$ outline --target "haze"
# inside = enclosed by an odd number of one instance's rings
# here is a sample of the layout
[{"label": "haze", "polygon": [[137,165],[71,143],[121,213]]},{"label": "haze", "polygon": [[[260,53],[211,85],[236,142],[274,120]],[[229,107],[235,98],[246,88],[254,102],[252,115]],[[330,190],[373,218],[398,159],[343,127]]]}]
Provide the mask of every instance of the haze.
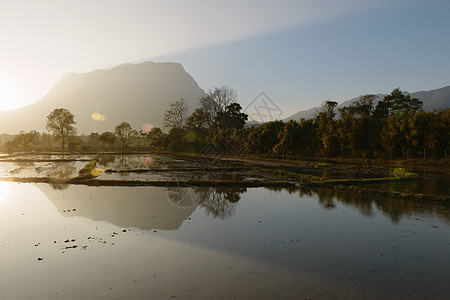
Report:
[{"label": "haze", "polygon": [[107,69],[126,62],[155,61],[174,61],[182,64],[203,89],[224,85],[228,85],[236,89],[243,104],[250,102],[262,91],[267,93],[287,115],[294,110],[312,107],[326,99],[345,100],[361,94],[387,92],[398,86],[406,90],[428,90],[447,85],[450,74],[450,59],[447,52],[450,47],[448,32],[450,22],[446,14],[450,8],[448,1],[398,1],[377,0],[363,1],[349,0],[336,2],[331,0],[311,1],[191,1],[187,2],[169,1],[37,1],[0,1],[1,56],[0,61],[0,109],[16,108],[40,100],[65,72],[88,72],[98,68]]}]

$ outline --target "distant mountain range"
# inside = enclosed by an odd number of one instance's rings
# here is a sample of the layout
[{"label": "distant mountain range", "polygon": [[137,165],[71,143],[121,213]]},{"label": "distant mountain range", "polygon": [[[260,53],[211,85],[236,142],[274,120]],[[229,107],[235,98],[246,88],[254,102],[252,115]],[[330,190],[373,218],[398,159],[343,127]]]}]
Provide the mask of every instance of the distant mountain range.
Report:
[{"label": "distant mountain range", "polygon": [[[431,111],[450,107],[450,85],[442,88],[428,91],[422,91],[411,93],[405,91],[403,92],[405,95],[409,95],[413,98],[417,98],[423,102],[425,111]],[[307,110],[300,111],[294,114],[287,118],[283,119],[284,123],[290,120],[300,120],[301,118],[306,119],[315,118],[316,113],[321,107],[314,107]],[[361,96],[348,100],[338,104],[337,108],[348,106],[352,103],[358,100]],[[384,98],[387,94],[377,94],[375,102],[376,103]]]},{"label": "distant mountain range", "polygon": [[134,129],[139,130],[147,123],[158,127],[162,127],[164,113],[168,108],[170,103],[181,98],[186,99],[192,112],[198,104],[200,99],[206,95],[193,78],[186,72],[181,64],[175,63],[161,63],[146,62],[138,64],[123,64],[109,70],[98,70],[82,74],[68,73],[62,76],[58,83],[39,101],[31,105],[15,110],[0,112],[0,133],[17,133],[22,130],[27,131],[34,130],[45,133],[46,117],[54,108],[65,108],[75,115],[76,127],[79,134],[87,134],[94,132],[114,131],[115,126],[125,121],[129,123]]}]

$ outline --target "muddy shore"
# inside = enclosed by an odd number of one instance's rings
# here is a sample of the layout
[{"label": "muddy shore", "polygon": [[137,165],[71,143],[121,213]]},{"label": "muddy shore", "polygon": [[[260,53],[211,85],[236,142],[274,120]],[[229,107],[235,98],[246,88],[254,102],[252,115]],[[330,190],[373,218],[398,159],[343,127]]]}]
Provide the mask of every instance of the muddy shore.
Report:
[{"label": "muddy shore", "polygon": [[[123,186],[212,187],[216,186],[301,188],[302,187],[319,187],[360,194],[371,197],[385,197],[445,205],[450,205],[450,196],[446,194],[432,194],[390,191],[376,186],[378,184],[388,183],[393,184],[417,180],[418,174],[427,173],[443,175],[443,180],[447,180],[447,163],[438,162],[410,161],[333,160],[305,160],[281,158],[259,157],[237,157],[161,152],[156,153],[140,153],[144,155],[154,155],[170,160],[177,160],[179,164],[163,168],[151,165],[145,167],[130,165],[123,169],[117,168],[102,169],[97,167],[102,155],[139,155],[135,154],[108,153],[92,155],[90,160],[85,157],[78,156],[74,157],[65,156],[48,158],[14,156],[8,156],[2,157],[1,162],[27,163],[40,162],[61,162],[84,161],[88,163],[78,172],[78,176],[69,178],[37,177],[23,177],[9,176],[0,178],[0,180],[29,183],[68,184],[95,186]],[[163,174],[160,180],[147,179],[143,180],[128,179],[128,174]],[[108,174],[116,173],[125,177],[118,179],[106,179],[98,175],[103,173]],[[234,176],[224,176],[230,174]]]}]

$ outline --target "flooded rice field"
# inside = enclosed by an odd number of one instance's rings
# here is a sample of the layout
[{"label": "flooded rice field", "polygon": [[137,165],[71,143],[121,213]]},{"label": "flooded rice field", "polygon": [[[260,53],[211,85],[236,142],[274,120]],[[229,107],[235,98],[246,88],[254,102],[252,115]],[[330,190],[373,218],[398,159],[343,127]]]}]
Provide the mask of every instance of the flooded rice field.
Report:
[{"label": "flooded rice field", "polygon": [[[450,258],[450,207],[424,204],[395,199],[372,197],[323,189],[282,189],[230,187],[212,187],[96,186],[32,183],[0,182],[0,299],[305,299],[355,298],[376,299],[444,299],[450,292],[449,280]],[[141,169],[179,170],[190,168],[199,174],[204,165],[154,156],[134,156],[128,158],[127,164],[118,164],[117,158],[97,162],[97,167],[105,171],[98,176],[128,177],[144,176],[177,176],[166,171],[144,172],[126,172]],[[72,157],[73,161],[58,162],[72,165],[76,174],[91,157]],[[34,165],[21,171],[38,167],[38,163],[57,163],[46,156],[46,162],[34,160]],[[3,169],[2,177],[11,177],[10,170],[18,169],[16,164],[9,169]],[[0,166],[4,167],[15,162],[3,161]],[[37,175],[53,176],[50,170]],[[146,166],[146,157],[154,161]]]}]

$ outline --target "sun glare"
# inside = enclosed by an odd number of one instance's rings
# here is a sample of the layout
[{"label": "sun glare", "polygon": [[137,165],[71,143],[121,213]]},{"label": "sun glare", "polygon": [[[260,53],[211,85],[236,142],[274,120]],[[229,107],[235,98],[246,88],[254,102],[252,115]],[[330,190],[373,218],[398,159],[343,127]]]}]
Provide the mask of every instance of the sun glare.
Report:
[{"label": "sun glare", "polygon": [[15,102],[14,100],[16,95],[15,94],[15,89],[13,84],[12,81],[8,80],[9,79],[1,74],[0,75],[0,110],[6,110],[10,109],[15,108]]},{"label": "sun glare", "polygon": [[0,203],[4,202],[4,201],[10,192],[10,185],[8,183],[4,182],[0,182]]}]

